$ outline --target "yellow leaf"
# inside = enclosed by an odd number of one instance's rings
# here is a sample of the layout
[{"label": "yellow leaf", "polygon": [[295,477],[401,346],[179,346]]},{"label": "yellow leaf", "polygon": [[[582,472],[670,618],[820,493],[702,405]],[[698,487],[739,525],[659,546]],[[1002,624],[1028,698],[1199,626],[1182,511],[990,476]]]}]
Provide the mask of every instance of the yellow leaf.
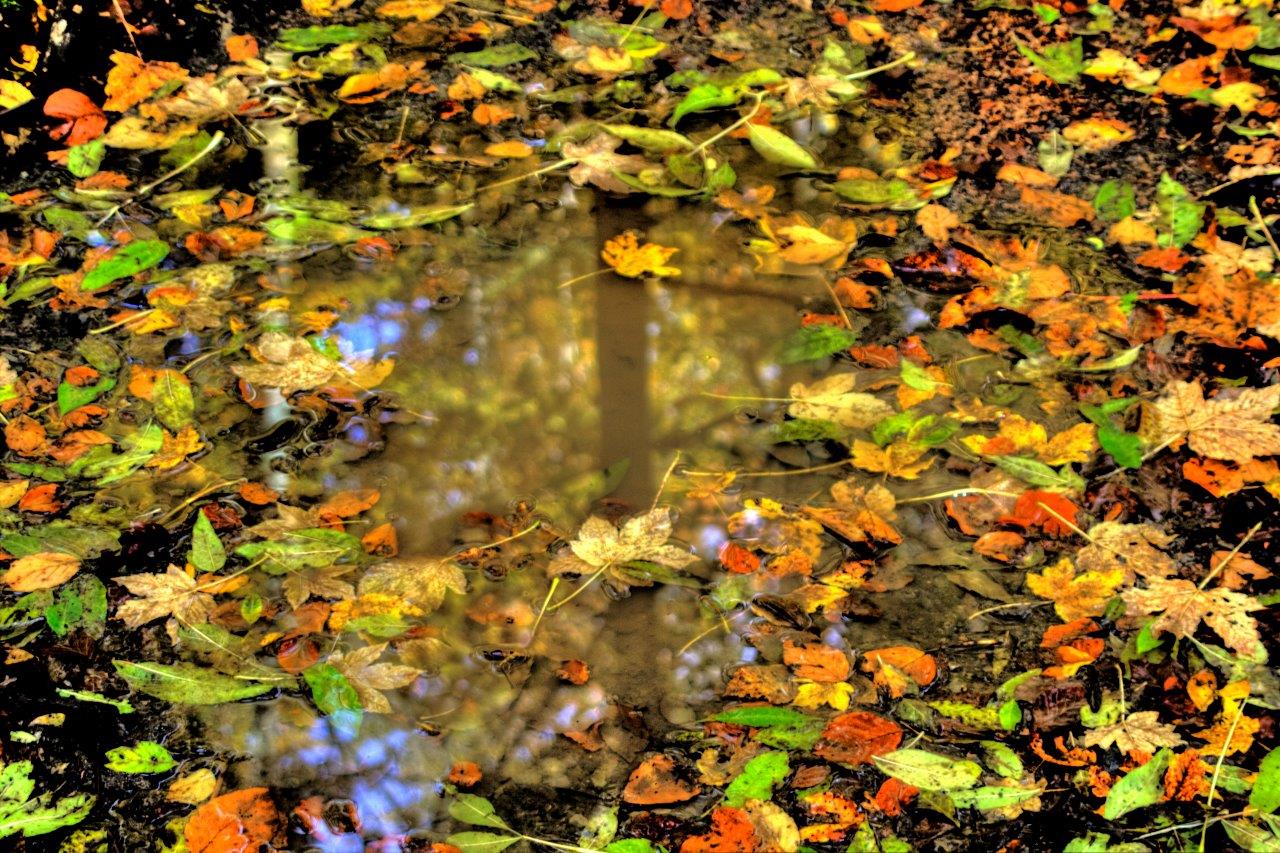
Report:
[{"label": "yellow leaf", "polygon": [[1235,107],[1244,115],[1255,110],[1266,91],[1262,86],[1250,82],[1242,81],[1224,85],[1210,92],[1210,100],[1216,105],[1226,108]]},{"label": "yellow leaf", "polygon": [[175,63],[160,61],[146,62],[133,54],[117,51],[111,55],[113,66],[108,74],[105,89],[107,97],[103,105],[104,110],[122,112],[147,99],[159,89],[169,83],[187,79],[188,71]]},{"label": "yellow leaf", "polygon": [[485,153],[490,156],[517,159],[531,156],[533,152],[532,147],[518,140],[511,140],[492,144],[485,148]]},{"label": "yellow leaf", "polygon": [[208,768],[201,768],[180,777],[171,783],[166,793],[166,799],[190,805],[196,805],[210,799],[216,792],[219,785],[217,777]]},{"label": "yellow leaf", "polygon": [[625,49],[618,47],[605,47],[593,45],[588,47],[585,60],[578,64],[578,70],[585,71],[593,71],[600,74],[611,75],[625,73],[633,69],[633,58]]},{"label": "yellow leaf", "polygon": [[376,14],[382,17],[428,21],[436,17],[443,12],[448,4],[442,0],[392,0],[377,7]]},{"label": "yellow leaf", "polygon": [[32,100],[34,96],[26,87],[16,81],[8,80],[0,80],[0,109],[13,109]]},{"label": "yellow leaf", "polygon": [[1103,151],[1134,138],[1136,134],[1133,128],[1126,123],[1117,119],[1099,118],[1091,118],[1070,124],[1063,131],[1064,138],[1087,151]]},{"label": "yellow leaf", "polygon": [[332,16],[336,12],[348,8],[354,4],[355,0],[302,0],[302,7],[307,13],[319,17],[325,17]]},{"label": "yellow leaf", "polygon": [[854,689],[848,682],[823,683],[800,681],[793,704],[799,707],[809,709],[815,709],[825,704],[838,711],[847,710]]},{"label": "yellow leaf", "polygon": [[80,567],[80,559],[69,554],[52,552],[41,552],[22,557],[14,561],[0,578],[9,588],[19,592],[26,592],[57,587],[66,582],[76,575]]},{"label": "yellow leaf", "polygon": [[665,265],[678,249],[651,243],[639,245],[635,232],[629,230],[607,241],[601,255],[602,259],[620,275],[625,277],[638,278],[647,275],[662,277],[679,276],[681,271],[677,268]]},{"label": "yellow leaf", "polygon": [[29,484],[29,480],[23,480],[7,481],[0,483],[0,508],[6,509],[14,505],[27,491]]},{"label": "yellow leaf", "polygon": [[1235,722],[1233,731],[1233,718],[1224,717],[1210,728],[1195,733],[1195,737],[1205,740],[1206,744],[1202,751],[1207,754],[1229,755],[1246,752],[1252,747],[1255,735],[1261,727],[1261,720],[1243,715]]},{"label": "yellow leaf", "polygon": [[919,461],[930,449],[926,446],[900,440],[893,442],[883,449],[871,442],[855,440],[852,449],[852,460],[854,465],[860,469],[876,473],[881,473],[909,480],[918,478],[921,473],[931,467],[935,460],[931,457],[923,461]]},{"label": "yellow leaf", "polygon": [[1077,575],[1069,559],[1063,558],[1058,563],[1047,567],[1039,574],[1028,574],[1026,578],[1027,586],[1034,594],[1053,601],[1056,613],[1066,622],[1101,615],[1107,602],[1124,580],[1124,571],[1119,568],[1105,571],[1088,571]]}]

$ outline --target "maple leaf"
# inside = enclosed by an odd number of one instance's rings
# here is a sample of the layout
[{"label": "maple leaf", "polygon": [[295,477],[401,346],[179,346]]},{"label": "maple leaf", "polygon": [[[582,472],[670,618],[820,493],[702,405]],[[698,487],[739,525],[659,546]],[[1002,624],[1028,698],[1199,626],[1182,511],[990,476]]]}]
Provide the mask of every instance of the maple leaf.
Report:
[{"label": "maple leaf", "polygon": [[1149,577],[1166,577],[1175,571],[1174,560],[1162,550],[1173,543],[1175,538],[1151,524],[1123,524],[1115,522],[1101,522],[1088,530],[1089,544],[1076,554],[1076,567],[1084,572],[1092,571],[1106,573],[1116,569],[1124,571],[1124,584],[1132,584],[1136,576]]},{"label": "maple leaf", "polygon": [[867,393],[854,391],[858,377],[852,373],[837,373],[810,384],[796,383],[789,388],[789,395],[793,400],[788,409],[788,414],[796,418],[828,421],[853,429],[866,429],[895,412],[889,404]]},{"label": "maple leaf", "polygon": [[837,505],[833,507],[802,507],[803,511],[807,516],[846,540],[853,542],[879,541],[896,544],[902,541],[902,535],[889,523],[896,518],[895,510],[896,500],[891,492],[882,485],[876,484],[868,488],[858,485],[856,480],[848,479],[832,485],[830,492]]},{"label": "maple leaf", "polygon": [[412,683],[421,673],[417,668],[401,664],[376,663],[387,647],[386,642],[363,647],[345,654],[336,652],[328,657],[328,662],[338,669],[356,691],[364,709],[376,713],[391,713],[392,707],[381,691],[395,689]]},{"label": "maple leaf", "polygon": [[377,595],[394,597],[427,614],[441,606],[447,592],[466,593],[466,578],[461,568],[449,558],[435,557],[417,557],[389,560],[369,570],[359,581],[358,588],[361,597]]},{"label": "maple leaf", "polygon": [[289,574],[282,583],[282,590],[289,605],[296,609],[313,596],[330,599],[345,599],[354,597],[356,593],[352,584],[339,578],[355,569],[353,565],[336,565],[313,569],[303,569]]},{"label": "maple leaf", "polygon": [[295,338],[280,332],[268,332],[261,336],[252,350],[260,363],[233,365],[231,369],[238,377],[252,384],[278,388],[285,395],[304,390],[310,390],[330,382],[348,382],[364,389],[383,381],[395,363],[390,359],[372,363],[359,363],[349,367],[318,352],[304,338]]},{"label": "maple leaf", "polygon": [[669,277],[681,275],[678,268],[666,265],[667,261],[679,250],[653,243],[639,244],[635,232],[629,230],[605,242],[601,255],[602,259],[620,275],[631,278],[638,278],[648,274],[658,277]]},{"label": "maple leaf", "polygon": [[677,570],[697,561],[697,557],[686,550],[667,543],[672,534],[672,520],[668,508],[656,508],[645,514],[629,519],[619,528],[607,520],[596,516],[589,517],[579,529],[576,539],[570,543],[570,552],[559,555],[549,567],[549,572],[554,575],[586,573],[619,565],[638,560],[651,562]]},{"label": "maple leaf", "polygon": [[105,91],[107,98],[103,105],[104,110],[122,112],[145,100],[163,86],[173,81],[182,80],[188,76],[187,70],[172,62],[156,61],[146,62],[133,54],[117,51],[111,55],[113,66],[107,76]]},{"label": "maple leaf", "polygon": [[1179,638],[1192,636],[1202,622],[1214,630],[1228,646],[1244,657],[1251,657],[1261,646],[1257,623],[1248,613],[1262,609],[1262,605],[1249,596],[1225,588],[1201,589],[1188,580],[1152,578],[1145,589],[1131,588],[1122,593],[1128,618],[1132,619],[1140,615],[1159,614],[1149,627],[1154,634],[1168,632]]},{"label": "maple leaf", "polygon": [[1154,754],[1160,747],[1173,747],[1181,745],[1185,742],[1170,725],[1160,722],[1156,710],[1131,713],[1125,720],[1088,731],[1085,735],[1084,742],[1088,747],[1099,746],[1105,749],[1114,745],[1122,754],[1136,750]]},{"label": "maple leaf", "polygon": [[848,709],[854,689],[848,682],[827,683],[802,680],[798,682],[795,697],[792,704],[800,708],[814,709],[827,705],[838,711],[844,711]]},{"label": "maple leaf", "polygon": [[897,440],[882,448],[871,442],[856,440],[852,447],[852,460],[854,465],[863,470],[875,473],[882,473],[908,480],[917,479],[921,473],[930,468],[936,460],[932,457],[919,461],[929,451],[929,447],[904,440]]},{"label": "maple leaf", "polygon": [[199,583],[179,567],[171,564],[164,573],[147,573],[113,578],[138,598],[127,601],[118,606],[115,616],[131,628],[136,628],[154,620],[170,616],[188,624],[200,624],[207,621],[214,608],[214,601],[207,578]]},{"label": "maple leaf", "polygon": [[1077,575],[1069,559],[1063,558],[1058,563],[1047,567],[1039,574],[1027,574],[1026,584],[1036,595],[1052,600],[1058,615],[1067,622],[1082,618],[1101,615],[1107,602],[1124,580],[1124,569],[1117,568],[1087,571]]},{"label": "maple leaf", "polygon": [[1161,399],[1144,407],[1142,436],[1149,444],[1164,446],[1185,438],[1193,451],[1202,456],[1236,462],[1248,462],[1258,456],[1280,454],[1280,427],[1270,422],[1272,412],[1280,403],[1280,385],[1259,389],[1245,389],[1229,399],[1217,398],[1206,401],[1200,380],[1192,382],[1177,381],[1170,384]]},{"label": "maple leaf", "polygon": [[203,78],[189,80],[179,95],[154,105],[158,114],[175,115],[202,123],[217,119],[237,116],[251,96],[247,86],[236,77],[219,81]]},{"label": "maple leaf", "polygon": [[576,163],[568,172],[569,179],[578,186],[592,184],[602,189],[621,194],[629,194],[632,189],[616,177],[614,173],[635,174],[653,165],[646,158],[636,155],[621,155],[614,152],[624,140],[605,134],[600,134],[582,144],[566,143],[562,148],[563,157]]}]

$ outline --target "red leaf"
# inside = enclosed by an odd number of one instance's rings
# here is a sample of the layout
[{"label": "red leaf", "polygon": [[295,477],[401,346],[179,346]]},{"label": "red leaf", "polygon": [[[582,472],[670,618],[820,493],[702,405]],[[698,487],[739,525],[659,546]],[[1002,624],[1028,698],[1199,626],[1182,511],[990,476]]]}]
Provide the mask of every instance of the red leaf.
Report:
[{"label": "red leaf", "polygon": [[814,751],[817,756],[829,761],[854,766],[870,762],[872,757],[890,752],[898,747],[902,739],[902,730],[895,722],[870,713],[858,711],[841,714],[829,721]]},{"label": "red leaf", "polygon": [[199,807],[190,817],[185,828],[185,842],[190,853],[250,853],[259,849],[261,845],[271,843],[279,829],[280,817],[266,787],[255,787],[232,792],[215,798]]},{"label": "red leaf", "polygon": [[50,136],[71,147],[91,141],[102,134],[107,124],[105,113],[84,94],[73,89],[63,88],[52,93],[46,101],[44,107],[44,113],[54,118],[65,119],[64,123],[50,131]]}]

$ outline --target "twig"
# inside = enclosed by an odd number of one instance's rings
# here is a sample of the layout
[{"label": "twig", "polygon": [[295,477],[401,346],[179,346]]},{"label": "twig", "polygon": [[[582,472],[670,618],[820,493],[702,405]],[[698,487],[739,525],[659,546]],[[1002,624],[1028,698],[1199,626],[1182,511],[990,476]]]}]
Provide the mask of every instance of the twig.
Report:
[{"label": "twig", "polygon": [[1202,581],[1199,585],[1198,589],[1205,589],[1207,586],[1241,550],[1261,528],[1263,522],[1258,522],[1248,531],[1242,539],[1217,566],[1213,567],[1211,571]]}]

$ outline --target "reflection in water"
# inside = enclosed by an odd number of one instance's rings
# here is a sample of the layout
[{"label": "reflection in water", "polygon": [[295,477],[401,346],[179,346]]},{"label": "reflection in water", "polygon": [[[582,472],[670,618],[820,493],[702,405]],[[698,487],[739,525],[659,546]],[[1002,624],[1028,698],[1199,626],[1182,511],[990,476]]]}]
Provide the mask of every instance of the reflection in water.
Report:
[{"label": "reflection in water", "polygon": [[[351,357],[395,357],[398,366],[387,384],[405,408],[391,423],[352,421],[348,449],[297,472],[292,490],[311,494],[372,485],[383,492],[378,508],[396,525],[403,555],[425,555],[483,541],[458,526],[458,516],[472,510],[502,511],[516,497],[530,498],[543,518],[571,532],[599,498],[646,510],[675,454],[701,468],[763,465],[765,449],[752,441],[731,404],[703,392],[778,397],[803,371],[780,367],[773,357],[778,342],[794,328],[802,288],[789,281],[754,282],[737,249],[743,234],[713,224],[704,212],[681,209],[658,222],[626,221],[613,211],[596,220],[585,206],[566,206],[537,221],[517,244],[496,244],[469,229],[427,246],[406,246],[394,265],[367,266],[333,254],[304,264],[294,307],[340,312],[336,330]],[[356,801],[366,838],[428,829],[441,812],[441,782],[455,760],[477,761],[488,777],[515,785],[615,791],[655,733],[693,722],[699,708],[719,695],[724,667],[754,656],[734,634],[717,631],[691,644],[704,627],[696,591],[674,588],[639,590],[621,606],[594,589],[531,630],[548,582],[539,571],[517,571],[495,580],[477,576],[467,601],[452,600],[431,620],[429,674],[393,698],[393,715],[366,715],[356,732],[318,717],[310,703],[297,698],[211,708],[203,717],[212,739],[236,751],[235,783],[315,792]],[[662,287],[606,276],[564,289],[559,284],[599,268],[599,245],[627,227],[647,227],[648,238],[679,247],[684,276]],[[680,518],[677,533],[709,561],[726,538],[724,513],[712,501]],[[592,678],[580,687],[556,678],[556,661],[587,660]],[[494,648],[529,651],[529,663],[503,667],[476,652]],[[320,841],[327,850],[360,849],[352,834]],[[383,452],[352,462],[384,441]]]}]

